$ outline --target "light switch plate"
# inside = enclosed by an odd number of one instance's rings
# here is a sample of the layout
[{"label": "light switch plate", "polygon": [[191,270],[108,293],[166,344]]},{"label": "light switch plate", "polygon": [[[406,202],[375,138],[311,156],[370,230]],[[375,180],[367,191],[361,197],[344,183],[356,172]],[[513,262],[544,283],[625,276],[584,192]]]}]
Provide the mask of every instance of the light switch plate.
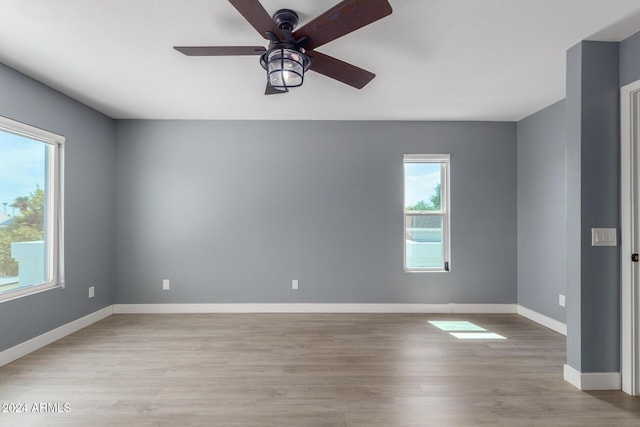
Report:
[{"label": "light switch plate", "polygon": [[592,246],[617,246],[617,228],[592,228]]}]

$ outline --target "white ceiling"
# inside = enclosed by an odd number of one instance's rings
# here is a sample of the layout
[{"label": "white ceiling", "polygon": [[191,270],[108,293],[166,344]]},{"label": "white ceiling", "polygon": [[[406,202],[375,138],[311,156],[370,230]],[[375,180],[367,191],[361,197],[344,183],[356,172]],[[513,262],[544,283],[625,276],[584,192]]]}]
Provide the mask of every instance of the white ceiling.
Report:
[{"label": "white ceiling", "polygon": [[[390,0],[394,14],[317,49],[378,74],[376,78],[360,91],[310,71],[303,86],[285,95],[263,96],[266,76],[256,57],[186,57],[171,49],[175,45],[266,45],[265,41],[226,0],[0,0],[0,61],[115,118],[183,119],[436,120],[518,120],[564,97],[565,91],[565,51],[582,39],[622,40],[640,29],[640,0]],[[284,7],[298,11],[302,24],[333,6],[339,0],[261,0],[269,14]]]}]

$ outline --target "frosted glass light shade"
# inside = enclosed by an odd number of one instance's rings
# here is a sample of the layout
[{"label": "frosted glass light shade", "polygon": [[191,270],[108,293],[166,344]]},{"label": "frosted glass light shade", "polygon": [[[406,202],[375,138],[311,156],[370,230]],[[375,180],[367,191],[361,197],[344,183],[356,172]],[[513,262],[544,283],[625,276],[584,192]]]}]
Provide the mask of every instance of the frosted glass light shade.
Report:
[{"label": "frosted glass light shade", "polygon": [[277,89],[284,90],[288,88],[301,86],[303,84],[305,68],[308,62],[308,58],[303,54],[295,50],[282,48],[284,49],[276,49],[268,53],[266,60],[266,66],[269,82],[271,86]]}]

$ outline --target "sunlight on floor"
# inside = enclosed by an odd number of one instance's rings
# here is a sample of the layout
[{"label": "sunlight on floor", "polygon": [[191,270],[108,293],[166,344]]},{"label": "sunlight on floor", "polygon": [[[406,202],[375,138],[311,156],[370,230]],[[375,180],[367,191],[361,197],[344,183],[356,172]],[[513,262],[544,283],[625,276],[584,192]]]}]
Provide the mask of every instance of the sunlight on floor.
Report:
[{"label": "sunlight on floor", "polygon": [[484,328],[468,321],[429,321],[429,323],[443,331],[449,332],[453,336],[459,339],[497,339],[501,340],[507,338],[496,333],[489,332]]},{"label": "sunlight on floor", "polygon": [[450,334],[459,339],[506,339],[505,337],[495,333],[487,332],[451,332]]},{"label": "sunlight on floor", "polygon": [[467,321],[429,321],[429,323],[444,331],[486,331],[486,329]]}]

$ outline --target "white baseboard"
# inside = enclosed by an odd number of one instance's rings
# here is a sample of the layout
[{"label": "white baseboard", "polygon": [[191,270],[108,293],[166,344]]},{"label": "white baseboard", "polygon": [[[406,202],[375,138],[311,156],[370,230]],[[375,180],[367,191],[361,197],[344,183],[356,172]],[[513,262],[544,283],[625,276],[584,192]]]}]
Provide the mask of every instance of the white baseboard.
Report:
[{"label": "white baseboard", "polygon": [[621,390],[621,373],[619,372],[582,373],[570,366],[566,364],[564,366],[564,379],[575,387],[583,391],[594,390]]},{"label": "white baseboard", "polygon": [[520,305],[517,305],[517,314],[542,325],[559,333],[566,336],[567,334],[567,328],[566,324],[556,320]]},{"label": "white baseboard", "polygon": [[113,314],[113,306],[109,306],[104,308],[45,333],[31,339],[15,346],[0,352],[0,367],[12,362],[22,357],[90,325],[107,317]]},{"label": "white baseboard", "polygon": [[338,303],[231,303],[227,304],[117,304],[113,306],[113,314],[184,313],[440,313],[444,314],[467,313],[517,313],[516,304],[360,304]]}]

